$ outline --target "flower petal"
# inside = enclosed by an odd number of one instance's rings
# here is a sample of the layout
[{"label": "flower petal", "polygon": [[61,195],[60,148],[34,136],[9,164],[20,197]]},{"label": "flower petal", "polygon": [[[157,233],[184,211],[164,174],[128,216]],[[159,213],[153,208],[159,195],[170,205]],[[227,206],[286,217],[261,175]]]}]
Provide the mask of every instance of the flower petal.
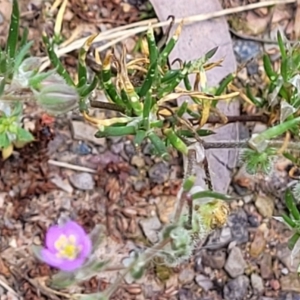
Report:
[{"label": "flower petal", "polygon": [[55,243],[64,232],[63,233],[63,228],[59,226],[55,225],[49,228],[46,234],[46,237],[45,242],[46,246],[51,252],[55,252],[57,251],[54,245],[55,245]]},{"label": "flower petal", "polygon": [[79,268],[83,265],[85,259],[80,257],[76,259],[71,261],[72,260],[64,260],[61,265],[60,263],[59,269],[63,271],[73,271]]},{"label": "flower petal", "polygon": [[67,236],[72,235],[73,235],[77,238],[76,239],[77,244],[81,244],[87,235],[87,234],[84,230],[80,225],[73,221],[68,221],[61,227],[63,227],[63,231]]},{"label": "flower petal", "polygon": [[62,265],[64,261],[61,259],[56,257],[56,255],[52,253],[52,252],[47,249],[43,249],[41,252],[41,257],[44,262],[49,265],[53,267],[60,268],[60,265]]}]

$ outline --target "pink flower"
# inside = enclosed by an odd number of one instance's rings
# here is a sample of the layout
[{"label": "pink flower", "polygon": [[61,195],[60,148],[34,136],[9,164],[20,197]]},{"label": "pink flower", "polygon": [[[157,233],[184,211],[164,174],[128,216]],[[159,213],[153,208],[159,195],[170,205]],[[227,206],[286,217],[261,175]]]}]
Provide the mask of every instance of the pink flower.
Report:
[{"label": "pink flower", "polygon": [[44,262],[51,266],[59,269],[63,271],[72,271],[82,266],[87,258],[91,253],[92,249],[92,245],[91,240],[82,227],[73,221],[69,221],[62,225],[56,225],[49,228],[46,234],[45,245],[46,247],[41,250],[41,257]]}]

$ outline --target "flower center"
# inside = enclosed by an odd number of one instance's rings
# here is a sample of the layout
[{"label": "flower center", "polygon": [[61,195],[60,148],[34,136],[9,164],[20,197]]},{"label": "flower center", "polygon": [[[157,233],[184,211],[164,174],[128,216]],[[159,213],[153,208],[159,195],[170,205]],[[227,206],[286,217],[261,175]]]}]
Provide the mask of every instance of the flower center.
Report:
[{"label": "flower center", "polygon": [[57,250],[57,257],[66,259],[70,260],[74,260],[77,257],[81,250],[81,246],[80,245],[76,245],[76,237],[73,235],[68,236],[64,235],[61,235],[55,243],[55,245],[54,245]]}]

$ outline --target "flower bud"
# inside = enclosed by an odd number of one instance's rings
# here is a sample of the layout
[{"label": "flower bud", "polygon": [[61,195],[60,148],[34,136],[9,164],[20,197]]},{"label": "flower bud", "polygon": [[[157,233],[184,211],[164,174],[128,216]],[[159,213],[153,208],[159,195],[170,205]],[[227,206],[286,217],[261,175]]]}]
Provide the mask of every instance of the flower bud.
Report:
[{"label": "flower bud", "polygon": [[57,114],[65,113],[77,107],[79,102],[80,98],[75,88],[65,83],[63,79],[58,76],[54,74],[48,77],[40,83],[39,87],[39,91],[33,90],[37,101],[41,106],[44,110],[45,109],[48,113]]}]

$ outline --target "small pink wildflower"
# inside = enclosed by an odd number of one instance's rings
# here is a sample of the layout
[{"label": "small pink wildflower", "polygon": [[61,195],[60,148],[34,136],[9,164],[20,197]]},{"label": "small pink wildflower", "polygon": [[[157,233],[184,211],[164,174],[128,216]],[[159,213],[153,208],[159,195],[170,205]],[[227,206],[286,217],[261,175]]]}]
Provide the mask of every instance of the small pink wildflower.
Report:
[{"label": "small pink wildflower", "polygon": [[69,221],[62,225],[56,225],[49,228],[46,234],[45,245],[41,252],[41,257],[44,262],[51,266],[59,269],[63,271],[73,271],[81,267],[87,258],[91,253],[92,249],[92,245],[91,240],[82,227],[73,221]]}]

